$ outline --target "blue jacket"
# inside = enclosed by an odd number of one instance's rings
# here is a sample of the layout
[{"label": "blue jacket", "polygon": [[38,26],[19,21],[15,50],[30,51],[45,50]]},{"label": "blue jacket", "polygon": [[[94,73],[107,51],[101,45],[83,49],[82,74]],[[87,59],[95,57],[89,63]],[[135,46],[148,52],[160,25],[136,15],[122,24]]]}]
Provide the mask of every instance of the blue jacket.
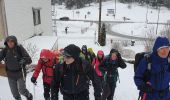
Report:
[{"label": "blue jacket", "polygon": [[[147,93],[146,100],[170,100],[170,93],[168,87],[169,87],[170,79],[170,73],[168,71],[168,58],[162,59],[164,58],[160,58],[157,54],[157,51],[160,47],[165,46],[169,46],[169,42],[167,38],[159,37],[156,40],[155,44],[153,48],[153,52],[150,57],[151,61],[151,74],[149,78],[149,82],[151,83],[151,87],[155,90],[154,91],[153,93]],[[140,86],[146,84],[143,79],[145,71],[146,71],[148,66],[148,62],[144,59],[142,59],[138,66],[138,67],[136,71],[134,79],[135,83],[137,86],[140,91]],[[161,99],[160,95],[160,91],[163,91],[163,96]]]}]

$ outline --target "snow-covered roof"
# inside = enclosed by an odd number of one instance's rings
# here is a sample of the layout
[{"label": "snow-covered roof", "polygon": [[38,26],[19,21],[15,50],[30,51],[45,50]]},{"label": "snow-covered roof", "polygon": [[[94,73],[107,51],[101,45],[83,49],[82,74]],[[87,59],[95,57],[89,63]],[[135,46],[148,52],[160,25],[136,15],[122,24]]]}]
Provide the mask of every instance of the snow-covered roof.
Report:
[{"label": "snow-covered roof", "polygon": [[35,36],[35,37],[28,39],[24,41],[23,40],[23,45],[29,53],[33,60],[33,64],[36,64],[39,57],[40,53],[42,49],[51,49],[49,50],[54,49],[52,48],[56,45],[57,41],[57,37],[53,36]]}]

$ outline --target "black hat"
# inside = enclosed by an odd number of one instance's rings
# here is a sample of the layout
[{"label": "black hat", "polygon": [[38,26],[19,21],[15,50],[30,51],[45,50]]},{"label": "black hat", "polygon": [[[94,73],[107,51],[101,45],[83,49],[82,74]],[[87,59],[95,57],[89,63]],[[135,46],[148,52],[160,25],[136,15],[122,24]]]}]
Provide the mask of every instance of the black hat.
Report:
[{"label": "black hat", "polygon": [[82,51],[85,52],[87,52],[87,46],[85,45],[82,46]]},{"label": "black hat", "polygon": [[4,44],[6,46],[7,46],[7,42],[10,40],[13,40],[17,46],[17,43],[18,45],[17,38],[14,36],[8,36],[5,41]]},{"label": "black hat", "polygon": [[118,56],[119,51],[118,53],[118,50],[114,49],[111,49],[110,54],[111,56],[112,53],[116,53]]},{"label": "black hat", "polygon": [[74,58],[75,59],[77,59],[80,55],[80,54],[81,51],[79,47],[73,44],[72,44],[68,45],[68,46],[64,48],[64,52],[63,55],[68,56],[70,56]]}]

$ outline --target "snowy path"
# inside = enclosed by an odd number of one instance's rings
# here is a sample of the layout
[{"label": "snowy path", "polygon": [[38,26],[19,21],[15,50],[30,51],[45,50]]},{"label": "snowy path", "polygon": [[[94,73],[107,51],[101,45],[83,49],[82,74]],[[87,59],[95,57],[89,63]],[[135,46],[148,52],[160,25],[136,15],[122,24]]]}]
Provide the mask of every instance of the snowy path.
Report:
[{"label": "snowy path", "polygon": [[[122,70],[123,69],[119,69],[120,79],[120,83],[117,83],[117,86],[115,94],[114,100],[136,100],[138,95],[138,91],[137,91],[133,81],[133,66],[129,64],[127,64],[128,66],[127,68]],[[9,87],[7,78],[3,77],[0,77],[0,100],[13,100]],[[36,87],[35,88],[36,99],[33,100],[44,100],[43,97],[43,90],[41,76],[42,76],[41,73],[38,79],[38,83]],[[28,89],[32,92],[30,93],[34,93],[34,86],[30,81],[30,79],[32,75],[32,73],[29,73],[27,77],[27,85]],[[93,88],[91,86],[90,91],[90,100],[94,100],[93,92]],[[60,99],[58,100],[63,100],[61,95],[60,94]],[[27,100],[25,99],[23,98],[23,100]]]},{"label": "snowy path", "polygon": [[128,35],[121,33],[116,32],[112,30],[112,27],[115,25],[111,25],[108,29],[107,33],[108,31],[108,34],[115,36],[121,37],[122,38],[133,39],[137,40],[135,39],[139,40],[143,40],[141,41],[146,40],[146,38],[133,36]]}]

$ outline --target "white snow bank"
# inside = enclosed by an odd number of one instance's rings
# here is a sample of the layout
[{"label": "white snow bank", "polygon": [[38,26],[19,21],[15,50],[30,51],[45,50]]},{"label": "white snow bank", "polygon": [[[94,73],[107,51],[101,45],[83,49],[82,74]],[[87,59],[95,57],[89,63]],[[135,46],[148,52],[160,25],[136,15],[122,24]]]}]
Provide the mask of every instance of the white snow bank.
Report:
[{"label": "white snow bank", "polygon": [[[123,24],[119,24],[112,27],[112,29],[113,31],[118,33],[127,35],[131,36],[142,37],[146,37],[147,34],[145,34],[151,30],[155,33],[156,36],[156,29],[157,25],[156,24],[154,25],[149,24],[147,25],[144,23],[125,23]],[[158,28],[158,33],[162,31],[163,30],[165,25],[159,25]]]},{"label": "white snow bank", "polygon": [[25,48],[26,48],[33,60],[33,63],[31,64],[36,64],[38,60],[40,53],[42,49],[48,49],[50,50],[55,48],[56,47],[57,37],[53,36],[36,36],[34,37],[24,41],[23,44]]}]

